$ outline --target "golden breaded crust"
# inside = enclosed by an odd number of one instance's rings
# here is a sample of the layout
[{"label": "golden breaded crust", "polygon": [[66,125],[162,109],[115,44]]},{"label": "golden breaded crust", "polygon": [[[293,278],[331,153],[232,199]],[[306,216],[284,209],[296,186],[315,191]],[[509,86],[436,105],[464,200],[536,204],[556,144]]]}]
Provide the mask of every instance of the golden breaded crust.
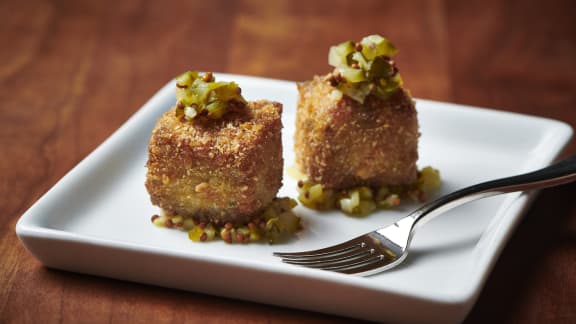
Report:
[{"label": "golden breaded crust", "polygon": [[228,112],[223,118],[218,120],[182,121],[177,117],[173,108],[161,116],[154,128],[149,144],[149,154],[146,187],[153,203],[169,213],[192,217],[198,221],[216,224],[230,222],[234,224],[246,224],[252,216],[270,203],[281,186],[283,165],[281,135],[281,115],[282,107],[280,103],[265,101],[249,102],[245,108]]},{"label": "golden breaded crust", "polygon": [[402,88],[385,101],[370,94],[362,105],[346,96],[339,96],[329,84],[317,76],[313,80],[298,84],[299,95],[297,111],[295,141],[296,161],[303,173],[309,176],[311,180],[328,188],[344,189],[362,185],[376,186],[408,184],[416,180],[417,174],[416,162],[418,158],[417,148],[419,135],[417,116],[414,103],[409,94]]}]

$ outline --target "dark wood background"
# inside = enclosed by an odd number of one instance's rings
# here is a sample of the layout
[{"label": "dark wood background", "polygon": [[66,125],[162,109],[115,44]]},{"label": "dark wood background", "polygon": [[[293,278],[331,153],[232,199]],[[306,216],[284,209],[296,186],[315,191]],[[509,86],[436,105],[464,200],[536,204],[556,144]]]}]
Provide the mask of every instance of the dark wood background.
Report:
[{"label": "dark wood background", "polygon": [[[332,44],[374,33],[386,34],[401,50],[397,60],[406,84],[416,97],[482,106],[558,119],[576,126],[576,6],[574,1],[423,0],[419,1],[97,1],[40,1],[0,0],[0,222],[0,322],[14,323],[139,322],[159,323],[189,321],[230,322],[349,322],[332,316],[239,301],[45,269],[21,246],[14,233],[17,218],[59,179],[133,114],[161,85],[181,71],[189,69],[209,70],[300,81],[327,71],[327,48]],[[505,322],[514,323],[576,322],[576,183],[542,192],[524,218],[500,258],[467,323]],[[576,141],[571,142],[563,156],[576,154]]]}]

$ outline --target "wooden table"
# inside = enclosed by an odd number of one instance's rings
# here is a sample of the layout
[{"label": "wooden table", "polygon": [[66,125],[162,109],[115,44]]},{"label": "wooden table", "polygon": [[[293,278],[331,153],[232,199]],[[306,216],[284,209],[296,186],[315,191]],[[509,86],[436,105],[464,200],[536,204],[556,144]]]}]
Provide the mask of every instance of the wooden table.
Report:
[{"label": "wooden table", "polygon": [[[223,1],[86,1],[31,1],[3,0],[0,5],[0,219],[4,225],[0,229],[0,323],[142,322],[155,323],[191,321],[230,322],[346,322],[350,320],[325,315],[46,269],[21,246],[14,232],[16,219],[67,172],[133,114],[162,84],[185,69],[209,70],[300,81],[327,71],[327,50],[330,45],[346,39],[358,39],[367,34],[380,33],[392,39],[401,50],[397,60],[406,84],[416,97],[474,105],[558,119],[576,126],[576,6],[573,1],[504,1],[492,0],[458,1]],[[524,323],[576,322],[576,183],[542,192],[521,222],[496,265],[467,323],[512,322]],[[576,154],[576,140],[568,146],[563,156]]]}]

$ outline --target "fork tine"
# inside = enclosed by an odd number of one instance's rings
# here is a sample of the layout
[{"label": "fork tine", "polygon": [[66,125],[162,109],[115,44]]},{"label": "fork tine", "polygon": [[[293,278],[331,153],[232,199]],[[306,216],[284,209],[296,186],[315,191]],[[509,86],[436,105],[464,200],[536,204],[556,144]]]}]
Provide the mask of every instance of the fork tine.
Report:
[{"label": "fork tine", "polygon": [[360,244],[353,244],[355,245],[341,246],[336,246],[331,248],[331,250],[327,250],[319,252],[315,250],[313,251],[307,251],[300,255],[290,254],[286,254],[280,255],[283,259],[288,260],[292,260],[296,261],[301,260],[301,261],[310,260],[324,259],[336,257],[342,255],[350,254],[362,249],[364,247]]},{"label": "fork tine", "polygon": [[286,259],[282,259],[286,263],[306,266],[313,267],[323,267],[327,265],[335,264],[345,262],[352,260],[356,260],[362,258],[368,257],[374,254],[374,250],[360,249],[355,249],[348,253],[333,255],[326,256],[326,255],[316,258],[308,258]]},{"label": "fork tine", "polygon": [[362,248],[366,247],[366,243],[362,241],[361,237],[358,237],[351,240],[332,246],[320,249],[300,252],[274,252],[273,255],[280,257],[284,259],[304,259],[315,258],[319,257],[343,254],[355,249]]},{"label": "fork tine", "polygon": [[355,269],[362,268],[368,266],[376,266],[380,267],[382,263],[388,262],[385,256],[380,254],[375,255],[370,255],[365,258],[349,261],[351,262],[338,263],[330,264],[324,267],[319,268],[319,269],[337,272],[356,271]]},{"label": "fork tine", "polygon": [[363,257],[345,260],[338,260],[338,262],[315,264],[298,264],[301,266],[322,270],[348,274],[355,274],[368,273],[375,269],[381,269],[389,267],[391,264],[395,263],[392,259],[388,259],[385,255],[379,254],[377,255],[366,255]]},{"label": "fork tine", "polygon": [[343,243],[321,249],[292,253],[288,252],[284,253],[275,252],[274,255],[281,257],[283,262],[290,264],[311,268],[335,272],[347,274],[359,274],[366,275],[388,269],[401,261],[398,257],[403,253],[397,254],[391,250],[378,245],[376,246],[372,245],[373,241],[368,237],[364,236],[360,236]]},{"label": "fork tine", "polygon": [[[331,271],[337,272],[345,274],[356,274],[369,275],[370,273],[374,273],[382,271],[391,268],[400,261],[392,259],[384,258],[382,259],[371,260],[371,262],[367,262],[359,264],[345,268],[337,269],[332,269]],[[324,270],[330,270],[329,268]]]},{"label": "fork tine", "polygon": [[375,261],[371,262],[367,262],[363,264],[359,264],[355,266],[342,269],[335,269],[331,271],[333,271],[346,274],[350,274],[366,276],[384,271],[394,267],[399,264],[407,257],[407,252],[397,256],[390,255],[384,250],[385,257]]}]

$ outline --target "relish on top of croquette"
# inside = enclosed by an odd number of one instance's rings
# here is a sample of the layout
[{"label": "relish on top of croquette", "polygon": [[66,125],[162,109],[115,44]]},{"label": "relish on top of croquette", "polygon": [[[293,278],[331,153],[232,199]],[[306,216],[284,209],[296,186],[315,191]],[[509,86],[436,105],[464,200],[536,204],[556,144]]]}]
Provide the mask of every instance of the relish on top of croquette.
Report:
[{"label": "relish on top of croquette", "polygon": [[[199,227],[186,230],[195,231],[190,237],[213,238],[211,227],[243,228],[256,221],[259,225],[265,221],[259,236],[274,240],[280,235],[274,235],[274,239],[266,235],[265,231],[292,233],[299,227],[299,218],[291,212],[292,204],[282,204],[281,212],[271,215],[270,210],[281,210],[269,207],[279,202],[275,198],[282,183],[283,166],[281,132],[282,126],[281,118],[282,104],[264,100],[249,102],[242,97],[240,89],[235,83],[217,82],[211,73],[186,72],[176,78],[177,104],[158,119],[150,137],[147,167],[146,187],[153,203],[164,211],[163,216],[154,218],[155,225],[194,224]],[[205,235],[197,235],[200,230],[207,231]]]}]

